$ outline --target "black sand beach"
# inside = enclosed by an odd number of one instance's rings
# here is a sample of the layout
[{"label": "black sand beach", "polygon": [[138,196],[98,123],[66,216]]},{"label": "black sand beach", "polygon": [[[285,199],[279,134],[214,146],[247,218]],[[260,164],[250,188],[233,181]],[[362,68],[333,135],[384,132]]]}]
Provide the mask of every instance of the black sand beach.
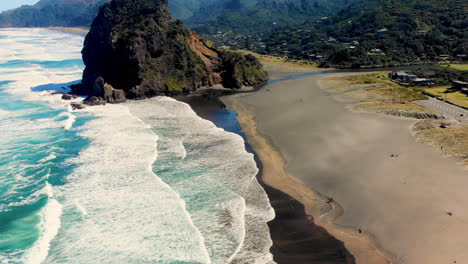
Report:
[{"label": "black sand beach", "polygon": [[[333,264],[350,264],[355,263],[354,258],[345,247],[343,242],[330,235],[325,229],[314,224],[313,220],[310,216],[306,215],[304,206],[300,202],[288,195],[265,184],[262,178],[262,165],[256,154],[255,157],[260,170],[257,177],[259,182],[265,190],[276,213],[276,218],[272,221],[268,223],[273,242],[273,246],[271,250],[275,261],[280,264],[298,264],[302,263]],[[204,98],[199,96],[192,97],[181,97],[176,98],[189,104],[199,116],[208,120],[212,121],[216,124],[215,116],[217,111],[225,108],[224,104],[217,99],[217,96]],[[247,149],[253,152],[251,148],[247,144]]]}]

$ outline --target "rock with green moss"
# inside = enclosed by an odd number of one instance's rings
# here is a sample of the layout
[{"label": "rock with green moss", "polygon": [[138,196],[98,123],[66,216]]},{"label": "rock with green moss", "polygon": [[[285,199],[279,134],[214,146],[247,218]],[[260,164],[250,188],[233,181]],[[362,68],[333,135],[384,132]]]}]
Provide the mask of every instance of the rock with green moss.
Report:
[{"label": "rock with green moss", "polygon": [[104,97],[104,94],[96,94],[95,83],[100,78],[115,90],[124,92],[126,98],[134,99],[145,98],[160,95],[174,95],[184,93],[189,93],[201,87],[221,84],[227,88],[239,88],[243,86],[253,86],[266,82],[267,76],[261,65],[255,57],[226,51],[219,51],[211,46],[200,36],[191,32],[179,21],[172,20],[169,13],[167,0],[113,0],[102,6],[87,35],[82,53],[84,62],[86,66],[83,76],[82,84],[74,87],[75,93]]}]

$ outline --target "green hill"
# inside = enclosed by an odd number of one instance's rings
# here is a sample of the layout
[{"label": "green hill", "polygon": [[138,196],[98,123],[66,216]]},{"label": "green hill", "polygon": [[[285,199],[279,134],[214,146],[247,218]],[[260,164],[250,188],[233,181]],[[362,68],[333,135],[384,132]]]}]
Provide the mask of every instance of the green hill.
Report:
[{"label": "green hill", "polygon": [[89,26],[96,15],[100,5],[101,5],[108,0],[42,0],[34,5],[25,5],[19,8],[4,12],[0,14],[0,27],[36,27],[59,26],[73,27],[84,26]]},{"label": "green hill", "polygon": [[[247,32],[255,32],[273,29],[287,25],[294,25],[301,24],[312,18],[334,14],[357,0],[243,0],[229,0],[228,5],[224,4],[224,8],[220,9],[215,9],[219,14],[215,16],[210,16],[208,11],[202,12],[193,16],[188,22],[194,29],[201,33],[210,34],[220,31],[230,31],[246,33]],[[207,17],[210,19],[199,19],[202,17]]]},{"label": "green hill", "polygon": [[[467,53],[468,43],[468,33],[467,2],[459,0],[425,0],[424,2],[415,0],[378,0],[366,2],[356,3],[332,16],[327,18],[313,19],[299,26],[279,28],[272,31],[246,36],[245,47],[264,53],[303,59],[324,57],[327,64],[340,67],[355,67],[432,62],[444,59],[462,60]],[[233,40],[222,40],[228,42]]]}]

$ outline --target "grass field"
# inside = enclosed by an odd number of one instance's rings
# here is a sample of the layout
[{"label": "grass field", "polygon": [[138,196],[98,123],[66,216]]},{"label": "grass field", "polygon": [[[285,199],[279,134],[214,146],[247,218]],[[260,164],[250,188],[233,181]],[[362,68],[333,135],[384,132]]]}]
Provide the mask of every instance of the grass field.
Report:
[{"label": "grass field", "polygon": [[468,71],[468,64],[441,64],[438,66],[445,67],[458,70],[463,71]]},{"label": "grass field", "polygon": [[417,123],[413,127],[413,131],[418,141],[435,147],[441,151],[444,155],[460,158],[463,164],[468,167],[468,141],[466,137],[468,134],[468,125],[463,125],[455,127],[443,128],[439,128],[440,121],[423,120]]},{"label": "grass field", "polygon": [[447,92],[447,89],[451,87],[449,86],[444,86],[442,87],[426,88],[425,91],[430,94],[438,98],[440,98],[448,101],[454,104],[465,107],[468,107],[468,95],[464,94],[459,91],[455,92]]},{"label": "grass field", "polygon": [[395,111],[404,111],[412,113],[421,113],[436,114],[437,112],[411,102],[428,98],[420,92],[411,88],[401,86],[393,82],[387,77],[387,73],[377,73],[375,74],[364,74],[338,78],[329,81],[326,89],[330,92],[334,93],[336,98],[345,102],[351,103],[350,107],[355,110],[359,111],[380,113],[389,114],[395,113]]}]

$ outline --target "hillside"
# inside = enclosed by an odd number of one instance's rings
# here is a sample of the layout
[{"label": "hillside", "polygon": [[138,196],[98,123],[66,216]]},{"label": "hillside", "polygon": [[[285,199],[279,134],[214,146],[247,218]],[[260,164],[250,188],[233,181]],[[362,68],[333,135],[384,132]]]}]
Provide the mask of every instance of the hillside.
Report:
[{"label": "hillside", "polygon": [[[240,32],[251,32],[269,29],[282,25],[300,24],[313,17],[322,16],[332,14],[358,0],[236,0],[170,0],[169,5],[171,13],[174,18],[182,20],[191,27],[202,33],[216,32],[220,30],[228,31],[232,30]],[[42,0],[32,6],[24,6],[0,14],[0,27],[35,27],[58,26],[89,26],[96,15],[99,8],[107,0]]]},{"label": "hillside", "polygon": [[[219,14],[215,16],[210,16],[211,9],[205,9],[210,11],[201,11],[186,21],[197,31],[206,34],[212,34],[221,31],[229,31],[245,33],[275,29],[282,26],[302,24],[310,19],[333,14],[359,0],[243,0],[231,0],[224,4],[224,8],[215,8]],[[204,20],[201,17],[210,18]]]},{"label": "hillside", "polygon": [[446,59],[455,60],[461,60],[466,59],[468,33],[467,2],[459,0],[427,0],[423,2],[414,0],[376,0],[367,2],[356,3],[332,16],[320,19],[313,19],[302,25],[292,27],[288,26],[279,28],[273,31],[247,35],[241,41],[233,39],[217,39],[224,44],[229,44],[238,48],[249,48],[261,53],[285,56],[291,58],[320,60],[322,64],[341,67],[356,67],[413,63],[435,62]]},{"label": "hillside", "polygon": [[0,14],[0,27],[38,27],[59,26],[74,27],[89,26],[93,18],[96,16],[99,6],[108,0],[42,0],[33,6],[26,5],[19,8],[4,12]]}]

